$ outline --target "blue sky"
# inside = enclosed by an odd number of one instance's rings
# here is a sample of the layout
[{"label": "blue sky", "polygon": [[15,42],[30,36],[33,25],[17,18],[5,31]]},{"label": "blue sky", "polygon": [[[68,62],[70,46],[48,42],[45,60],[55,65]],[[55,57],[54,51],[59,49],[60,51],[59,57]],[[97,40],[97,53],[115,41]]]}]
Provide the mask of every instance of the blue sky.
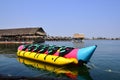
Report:
[{"label": "blue sky", "polygon": [[84,33],[86,37],[90,37],[88,38],[95,37],[116,37],[120,37],[120,0],[0,0],[0,29],[17,28],[37,27],[42,27],[47,33],[48,34],[52,36],[71,36],[75,33]]}]

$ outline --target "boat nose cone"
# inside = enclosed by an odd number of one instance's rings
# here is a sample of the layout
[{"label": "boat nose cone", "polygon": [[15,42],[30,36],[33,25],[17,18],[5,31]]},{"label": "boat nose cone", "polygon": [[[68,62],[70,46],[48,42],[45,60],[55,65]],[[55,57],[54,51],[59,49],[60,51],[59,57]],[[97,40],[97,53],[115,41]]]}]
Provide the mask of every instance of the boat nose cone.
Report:
[{"label": "boat nose cone", "polygon": [[20,45],[18,48],[18,50],[22,50],[24,46],[25,45]]},{"label": "boat nose cone", "polygon": [[92,46],[84,48],[78,50],[77,59],[80,60],[87,62],[88,62],[94,52],[97,47],[97,45],[93,46]]}]

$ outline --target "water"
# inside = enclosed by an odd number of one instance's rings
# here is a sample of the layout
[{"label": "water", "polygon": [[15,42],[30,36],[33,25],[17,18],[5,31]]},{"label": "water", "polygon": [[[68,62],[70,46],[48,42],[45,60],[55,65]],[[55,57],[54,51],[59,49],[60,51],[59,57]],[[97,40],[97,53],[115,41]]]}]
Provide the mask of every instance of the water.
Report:
[{"label": "water", "polygon": [[43,80],[50,78],[48,79],[68,80],[106,80],[119,80],[120,76],[120,41],[118,40],[87,40],[83,42],[85,43],[75,43],[67,41],[50,41],[43,43],[45,44],[58,45],[62,46],[62,45],[74,47],[80,48],[89,46],[94,45],[98,45],[98,46],[90,61],[86,66],[80,67],[68,65],[66,66],[55,66],[48,64],[38,62],[25,59],[21,58],[19,58],[16,56],[17,48],[19,45],[6,45],[0,44],[0,77],[16,78],[36,78],[45,79]]}]

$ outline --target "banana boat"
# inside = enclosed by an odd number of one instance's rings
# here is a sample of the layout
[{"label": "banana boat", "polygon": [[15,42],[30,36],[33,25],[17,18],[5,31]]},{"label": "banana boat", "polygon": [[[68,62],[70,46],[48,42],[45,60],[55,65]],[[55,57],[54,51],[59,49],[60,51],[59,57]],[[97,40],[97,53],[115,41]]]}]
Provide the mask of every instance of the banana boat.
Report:
[{"label": "banana boat", "polygon": [[90,59],[94,52],[97,47],[96,45],[94,46],[87,47],[79,49],[79,48],[68,47],[64,46],[49,45],[33,44],[28,44],[24,45],[20,45],[18,48],[17,54],[18,56],[30,59],[44,62],[57,65],[75,64],[82,65],[85,63],[89,62]]}]

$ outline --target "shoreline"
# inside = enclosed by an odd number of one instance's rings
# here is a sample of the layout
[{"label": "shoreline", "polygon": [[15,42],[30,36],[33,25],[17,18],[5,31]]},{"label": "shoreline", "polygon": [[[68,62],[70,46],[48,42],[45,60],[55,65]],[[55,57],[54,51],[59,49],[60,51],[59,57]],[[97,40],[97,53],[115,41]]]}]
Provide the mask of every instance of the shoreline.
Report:
[{"label": "shoreline", "polygon": [[[0,41],[0,44],[30,44],[34,42],[32,41],[24,41],[26,42],[22,41]],[[109,39],[84,39],[87,40],[111,40]],[[45,40],[48,41],[67,41],[67,40]],[[119,41],[117,40],[116,40],[114,41]],[[68,40],[68,42],[69,41],[71,40]],[[112,39],[111,41],[113,41]]]},{"label": "shoreline", "polygon": [[0,41],[0,44],[30,44],[34,42],[31,41],[27,42],[19,41]]}]

